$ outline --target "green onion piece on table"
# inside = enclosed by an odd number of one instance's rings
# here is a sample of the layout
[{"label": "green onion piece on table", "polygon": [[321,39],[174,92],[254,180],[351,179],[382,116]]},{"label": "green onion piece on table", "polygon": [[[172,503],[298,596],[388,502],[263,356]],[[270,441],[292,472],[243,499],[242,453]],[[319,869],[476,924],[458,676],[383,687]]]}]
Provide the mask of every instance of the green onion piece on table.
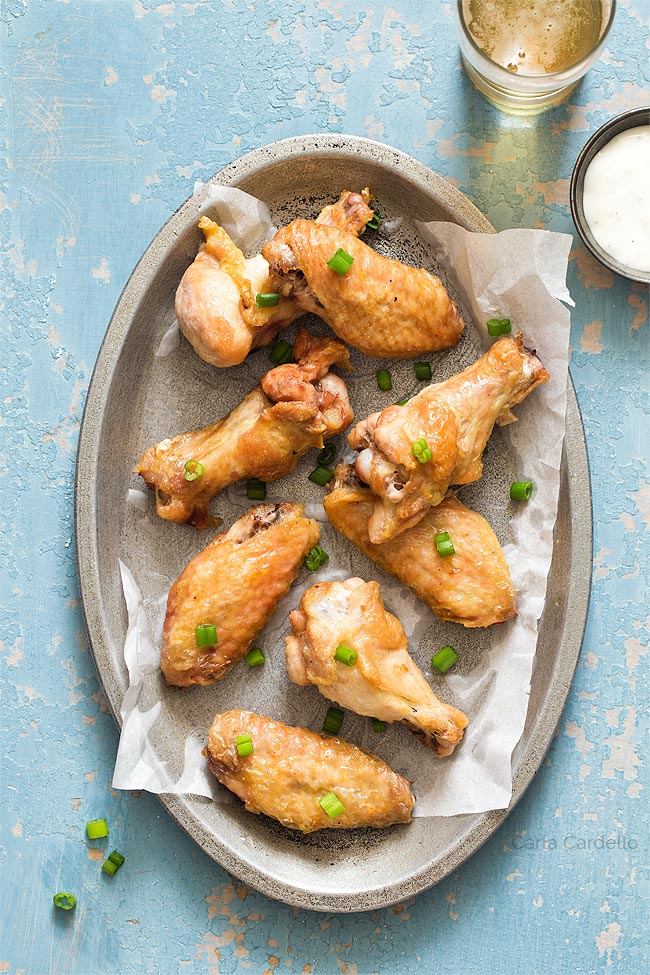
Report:
[{"label": "green onion piece on table", "polygon": [[73,894],[65,892],[58,892],[53,897],[53,902],[56,907],[63,910],[68,911],[74,908],[77,902],[76,898]]},{"label": "green onion piece on table", "polygon": [[380,719],[372,718],[371,723],[373,731],[377,733],[382,733],[386,731],[386,722]]},{"label": "green onion piece on table", "polygon": [[431,365],[427,362],[419,362],[414,364],[414,368],[416,377],[419,381],[427,381],[432,378]]},{"label": "green onion piece on table", "polygon": [[238,755],[241,757],[245,757],[253,754],[254,750],[252,742],[251,735],[247,733],[236,736],[236,743]]},{"label": "green onion piece on table", "polygon": [[459,659],[458,655],[450,645],[446,645],[431,658],[432,667],[442,674],[446,673]]},{"label": "green onion piece on table", "polygon": [[435,534],[435,543],[439,555],[445,557],[455,555],[455,549],[448,532],[440,532]]},{"label": "green onion piece on table", "polygon": [[334,655],[334,659],[348,666],[354,666],[358,657],[357,651],[346,645],[342,644],[337,647]]},{"label": "green onion piece on table", "polygon": [[327,262],[327,266],[341,276],[346,274],[352,265],[354,258],[342,248],[339,248],[334,254],[331,259]]},{"label": "green onion piece on table", "polygon": [[327,712],[323,725],[323,731],[332,734],[337,735],[342,725],[344,716],[343,711],[338,708],[330,707]]},{"label": "green onion piece on table", "polygon": [[88,838],[93,839],[103,838],[109,835],[109,828],[106,819],[99,819],[97,820],[86,822],[86,827]]},{"label": "green onion piece on table", "polygon": [[403,406],[407,404],[410,400],[410,396],[405,398],[397,402],[396,405]]},{"label": "green onion piece on table", "polygon": [[510,499],[517,501],[529,501],[532,491],[533,486],[531,481],[527,481],[523,482],[516,482],[511,485],[510,490]]},{"label": "green onion piece on table", "polygon": [[487,326],[488,334],[493,337],[511,334],[511,323],[509,318],[494,318],[487,321]]},{"label": "green onion piece on table", "polygon": [[195,628],[195,637],[197,646],[203,648],[217,645],[218,641],[216,626],[211,624],[201,624]]},{"label": "green onion piece on table", "polygon": [[280,295],[276,292],[271,292],[269,293],[256,293],[256,306],[260,308],[278,306]]},{"label": "green onion piece on table", "polygon": [[184,479],[190,482],[195,480],[204,474],[204,466],[199,461],[193,460],[188,460],[184,466]]},{"label": "green onion piece on table", "polygon": [[380,390],[384,391],[388,391],[392,389],[392,383],[389,371],[382,369],[377,372],[377,379],[378,385]]},{"label": "green onion piece on table", "polygon": [[432,459],[432,453],[425,438],[421,438],[412,443],[412,452],[419,463],[424,464]]},{"label": "green onion piece on table", "polygon": [[284,340],[279,340],[272,349],[270,357],[275,365],[279,365],[291,363],[293,359],[293,346]]},{"label": "green onion piece on table", "polygon": [[336,445],[333,443],[329,443],[318,453],[317,458],[318,464],[328,466],[333,462],[336,456]]},{"label": "green onion piece on table", "polygon": [[249,668],[259,667],[265,663],[265,656],[261,649],[256,647],[250,650],[246,655],[244,659]]},{"label": "green onion piece on table", "polygon": [[328,467],[320,465],[307,476],[309,480],[321,486],[325,485],[334,477],[334,472]]},{"label": "green onion piece on table", "polygon": [[334,792],[329,792],[320,799],[318,801],[321,808],[325,811],[329,818],[335,818],[345,811],[345,807]]},{"label": "green onion piece on table", "polygon": [[377,213],[374,213],[373,217],[365,224],[367,228],[375,230],[379,228],[381,224],[381,219]]},{"label": "green onion piece on table", "polygon": [[266,497],[266,484],[257,478],[251,478],[247,480],[247,496],[250,500],[263,501]]},{"label": "green onion piece on table", "polygon": [[113,850],[102,866],[102,871],[111,876],[115,874],[125,861],[125,859],[118,851]]},{"label": "green onion piece on table", "polygon": [[328,562],[329,556],[320,545],[316,545],[310,550],[305,559],[305,566],[310,571],[315,571]]}]

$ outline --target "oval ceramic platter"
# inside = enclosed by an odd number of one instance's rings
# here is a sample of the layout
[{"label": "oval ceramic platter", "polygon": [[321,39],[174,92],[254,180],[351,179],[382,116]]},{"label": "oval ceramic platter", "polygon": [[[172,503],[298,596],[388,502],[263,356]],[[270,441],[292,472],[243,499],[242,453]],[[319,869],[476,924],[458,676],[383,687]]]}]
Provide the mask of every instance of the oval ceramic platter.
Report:
[{"label": "oval ceramic platter", "polygon": [[[116,719],[129,681],[122,653],[127,621],[117,561],[121,557],[133,571],[147,601],[153,601],[213,535],[157,519],[151,500],[145,513],[126,503],[129,489],[138,486],[132,470],[144,448],[170,435],[211,423],[231,409],[270,366],[268,348],[254,352],[242,366],[220,371],[199,360],[185,339],[167,359],[155,356],[163,332],[174,320],[174,291],[201,243],[197,217],[210,209],[208,183],[164,225],[136,267],[118,303],[101,348],[89,390],[79,444],[76,491],[76,533],[81,595],[95,661]],[[327,831],[304,836],[244,810],[239,802],[223,804],[196,796],[161,796],[165,808],[209,855],[246,883],[291,905],[331,911],[359,911],[391,904],[435,884],[470,856],[499,827],[509,810],[450,817],[416,818],[410,826],[383,830]],[[210,182],[237,187],[265,201],[278,226],[297,216],[313,216],[343,190],[370,186],[383,219],[402,218],[393,234],[375,234],[370,242],[380,251],[443,275],[415,228],[414,220],[448,220],[475,232],[494,232],[489,223],[459,191],[415,160],[389,147],[361,138],[318,135],[285,140],[247,154],[217,174]],[[544,614],[541,621],[526,726],[513,757],[513,807],[528,786],[548,747],[563,708],[580,649],[588,605],[591,565],[591,511],[587,457],[575,393],[570,385],[556,537],[562,546],[553,559]],[[150,734],[159,759],[180,772],[185,738],[194,732],[204,736],[215,712],[239,706],[318,730],[327,705],[314,689],[297,688],[285,677],[283,627],[264,648],[268,664],[256,672],[239,666],[214,686],[183,691],[161,687],[165,712]],[[359,418],[414,390],[412,362],[390,363],[394,393],[379,393],[374,375],[379,363],[353,352],[352,403]],[[483,479],[462,497],[488,517],[503,544],[510,540],[501,502],[504,478],[510,483],[514,463],[497,441],[496,452],[491,446]],[[316,456],[311,451],[291,476],[269,487],[269,500],[321,501],[323,490],[306,479]],[[476,328],[470,323],[457,349],[431,356],[436,381],[465,367],[482,353]],[[366,578],[377,578],[388,590],[388,580],[327,524],[321,524],[322,542],[334,563],[346,546],[348,567]],[[412,649],[423,668],[432,648],[450,641],[455,624],[441,624],[429,613],[419,630],[420,646]],[[229,526],[249,504],[235,488],[223,493],[211,509]],[[359,741],[359,719],[349,714],[343,736]],[[316,318],[299,322],[323,334],[327,329]],[[392,734],[411,739],[405,729],[391,728]]]}]

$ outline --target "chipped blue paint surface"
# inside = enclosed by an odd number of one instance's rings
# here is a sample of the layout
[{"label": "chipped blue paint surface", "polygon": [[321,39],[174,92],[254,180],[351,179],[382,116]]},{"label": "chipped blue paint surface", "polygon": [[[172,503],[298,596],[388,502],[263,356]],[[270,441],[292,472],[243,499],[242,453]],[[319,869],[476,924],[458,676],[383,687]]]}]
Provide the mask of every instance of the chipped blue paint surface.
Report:
[{"label": "chipped blue paint surface", "polygon": [[[549,971],[639,973],[647,962],[647,763],[639,741],[646,730],[648,613],[648,293],[601,270],[576,240],[569,279],[574,296],[572,369],[588,435],[596,513],[594,591],[585,643],[567,708],[544,766],[506,825],[475,857],[435,889],[395,908],[355,917],[297,912],[241,887],[200,851],[148,795],[116,794],[109,783],[118,736],[98,685],[78,603],[72,530],[75,445],[90,374],[107,321],[127,276],[154,233],[194,186],[240,153],[277,138],[320,130],[367,134],[412,153],[457,184],[498,227],[537,226],[573,232],[566,199],[572,163],[589,133],[616,112],[650,102],[648,2],[622,0],[609,48],[567,105],[528,123],[501,116],[475,93],[459,67],[448,4],[401,0],[377,3],[225,0],[208,2],[6,0],[2,7],[0,77],[4,131],[2,374],[4,418],[1,640],[3,644],[2,915],[0,971],[16,975],[104,975],[275,972],[413,975],[454,970],[472,975]],[[112,880],[99,873],[105,848],[126,852],[127,865]],[[99,816],[111,821],[110,842],[88,843],[84,821]],[[69,916],[52,910],[51,895],[60,889],[75,891],[79,906]]]}]

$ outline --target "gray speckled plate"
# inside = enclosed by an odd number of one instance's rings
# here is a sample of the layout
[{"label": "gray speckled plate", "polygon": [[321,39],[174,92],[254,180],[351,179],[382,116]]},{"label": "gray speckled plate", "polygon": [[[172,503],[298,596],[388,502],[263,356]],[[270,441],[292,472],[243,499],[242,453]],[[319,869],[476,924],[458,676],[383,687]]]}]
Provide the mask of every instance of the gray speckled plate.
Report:
[{"label": "gray speckled plate", "polygon": [[[232,408],[268,367],[268,353],[261,349],[235,370],[216,370],[199,360],[185,341],[169,360],[154,355],[164,329],[174,319],[173,296],[183,272],[195,256],[200,237],[196,223],[208,200],[206,187],[181,207],[155,238],[134,271],[118,303],[101,348],[89,390],[79,444],[76,491],[76,533],[81,595],[92,647],[105,690],[116,719],[128,681],[122,653],[127,620],[116,563],[119,555],[134,569],[146,600],[177,575],[190,557],[206,545],[209,537],[140,513],[126,504],[128,488],[137,484],[131,470],[144,447],[168,435],[211,422]],[[393,903],[435,884],[469,857],[505,819],[508,810],[446,818],[419,818],[409,826],[385,830],[325,831],[305,838],[261,816],[248,815],[239,803],[224,806],[196,797],[162,796],[166,809],[206,852],[239,878],[269,895],[298,906],[333,911],[367,910]],[[278,224],[297,215],[316,214],[322,204],[336,198],[342,188],[370,185],[383,217],[403,216],[402,224],[392,236],[378,235],[371,241],[377,249],[412,263],[437,268],[411,221],[445,219],[474,231],[494,232],[489,223],[459,191],[414,159],[379,143],[348,136],[318,135],[285,140],[250,153],[221,171],[212,181],[239,187],[267,202]],[[541,623],[526,728],[513,756],[513,807],[526,789],[546,752],[563,707],[579,653],[587,613],[591,568],[591,511],[587,457],[578,407],[570,384],[556,537],[562,545],[552,563],[545,611]],[[214,713],[230,706],[248,707],[276,716],[267,697],[284,656],[280,639],[276,647],[265,647],[274,663],[263,683],[239,672],[210,688],[164,691],[166,719],[154,742],[161,759],[177,768],[179,745],[192,730],[204,733]],[[503,543],[509,536],[497,496],[503,489],[489,456],[485,478],[462,497],[488,517]],[[378,408],[375,363],[355,353],[352,398],[358,417]],[[481,350],[471,322],[457,349],[430,357],[438,380],[472,362]],[[322,492],[304,477],[314,458],[308,455],[293,476],[280,482],[283,499],[320,500]],[[311,715],[301,711],[308,692],[287,683],[284,719],[317,727]],[[244,511],[235,491],[229,491],[213,507],[229,524]],[[396,391],[413,384],[411,363],[383,363],[390,367]],[[382,580],[382,574],[359,554],[355,572]],[[322,525],[324,544],[331,551],[344,543],[329,525]],[[507,478],[511,459],[498,447],[498,466]],[[434,646],[440,622],[431,619]],[[324,325],[312,319],[310,327],[323,332]]]}]

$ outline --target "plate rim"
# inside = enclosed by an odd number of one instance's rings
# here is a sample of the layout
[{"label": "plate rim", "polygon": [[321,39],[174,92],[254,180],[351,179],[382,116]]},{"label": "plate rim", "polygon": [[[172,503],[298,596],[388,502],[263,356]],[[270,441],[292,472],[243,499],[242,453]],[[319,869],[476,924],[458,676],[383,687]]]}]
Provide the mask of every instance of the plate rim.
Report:
[{"label": "plate rim", "polygon": [[[286,138],[258,148],[229,163],[203,184],[202,191],[189,197],[160,228],[131,272],[120,295],[99,349],[88,388],[79,434],[75,474],[74,517],[78,584],[84,621],[99,680],[119,729],[121,725],[119,689],[104,678],[99,659],[109,657],[104,637],[103,610],[98,577],[98,516],[94,487],[105,406],[111,388],[114,368],[129,330],[134,311],[165,256],[175,242],[178,229],[193,210],[199,212],[209,185],[236,185],[276,161],[298,156],[352,156],[399,169],[400,175],[464,215],[467,228],[476,232],[496,233],[494,226],[460,190],[415,158],[389,145],[359,136],[339,134],[310,134]],[[591,589],[593,542],[592,496],[584,428],[570,372],[567,385],[566,426],[562,466],[568,477],[568,496],[572,530],[570,585],[563,631],[563,653],[555,653],[545,706],[535,720],[513,776],[512,800],[506,809],[478,813],[444,857],[401,880],[351,894],[321,893],[277,879],[237,854],[205,828],[189,809],[188,797],[165,794],[157,796],[169,815],[211,858],[252,888],[289,905],[307,909],[343,913],[383,908],[417,894],[440,882],[474,853],[496,831],[522,797],[543,761],[562,715],[580,653],[586,625]]]}]

